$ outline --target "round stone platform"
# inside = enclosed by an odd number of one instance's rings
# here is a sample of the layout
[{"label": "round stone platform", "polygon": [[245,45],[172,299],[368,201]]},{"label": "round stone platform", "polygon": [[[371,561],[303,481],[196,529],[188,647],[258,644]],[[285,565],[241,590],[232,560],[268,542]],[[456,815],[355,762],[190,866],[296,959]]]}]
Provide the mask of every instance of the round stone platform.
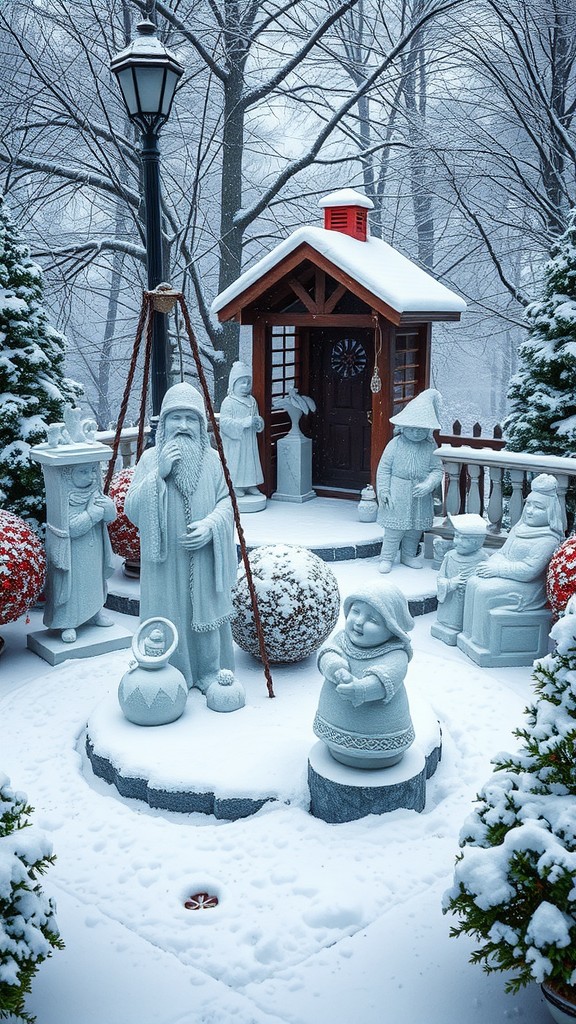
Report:
[{"label": "round stone platform", "polygon": [[[87,722],[86,749],[94,774],[114,786],[122,796],[140,800],[152,807],[185,813],[200,812],[226,820],[234,820],[252,815],[269,801],[293,802],[309,810],[310,797],[306,780],[306,768],[312,735],[311,725],[321,680],[311,687],[301,678],[299,692],[286,693],[274,701],[262,696],[261,687],[255,702],[231,714],[215,714],[207,708],[205,697],[196,690],[190,691],[185,712],[178,721],[160,727],[140,727],[127,721],[121,711],[115,694],[110,694],[95,709]],[[410,703],[419,748],[430,775],[439,761],[441,740],[438,722],[428,705],[411,696]],[[352,776],[360,774],[367,785],[368,777],[381,778],[382,771],[370,772],[348,769]],[[396,777],[391,774],[386,777],[391,783]],[[396,767],[383,770],[394,774]],[[351,820],[344,816],[332,820]]]}]

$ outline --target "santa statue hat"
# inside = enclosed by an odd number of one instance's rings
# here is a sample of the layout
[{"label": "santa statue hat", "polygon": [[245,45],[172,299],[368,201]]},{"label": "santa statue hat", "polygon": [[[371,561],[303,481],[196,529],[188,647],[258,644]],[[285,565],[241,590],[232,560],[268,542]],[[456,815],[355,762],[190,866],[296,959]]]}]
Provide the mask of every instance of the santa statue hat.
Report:
[{"label": "santa statue hat", "polygon": [[252,370],[245,362],[238,360],[233,363],[229,374],[228,393],[232,395],[234,385],[238,380],[247,378],[252,380]]},{"label": "santa statue hat", "polygon": [[395,426],[423,428],[430,430],[440,429],[439,417],[442,399],[440,393],[435,389],[426,389],[408,403],[399,413],[389,419]]}]

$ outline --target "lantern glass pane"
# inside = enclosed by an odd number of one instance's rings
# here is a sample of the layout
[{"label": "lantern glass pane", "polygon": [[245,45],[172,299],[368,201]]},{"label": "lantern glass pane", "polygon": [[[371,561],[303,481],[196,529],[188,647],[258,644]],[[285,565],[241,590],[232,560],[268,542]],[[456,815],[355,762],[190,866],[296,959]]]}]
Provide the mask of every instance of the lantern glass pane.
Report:
[{"label": "lantern glass pane", "polygon": [[127,68],[119,72],[117,76],[124,100],[130,116],[135,115],[138,111],[138,105],[131,68]]},{"label": "lantern glass pane", "polygon": [[168,117],[176,86],[180,76],[171,71],[167,71],[165,87],[162,102],[162,108],[161,112],[164,116]]},{"label": "lantern glass pane", "polygon": [[152,67],[148,66],[135,69],[140,107],[141,113],[156,114],[159,112],[161,103],[164,78],[165,72],[163,68]]}]

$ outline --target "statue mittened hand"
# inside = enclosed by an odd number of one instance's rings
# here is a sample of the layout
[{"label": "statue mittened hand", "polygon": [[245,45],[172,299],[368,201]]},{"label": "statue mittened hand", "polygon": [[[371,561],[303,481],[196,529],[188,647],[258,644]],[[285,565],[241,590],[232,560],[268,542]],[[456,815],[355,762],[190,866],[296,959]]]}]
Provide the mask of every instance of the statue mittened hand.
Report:
[{"label": "statue mittened hand", "polygon": [[346,700],[350,701],[354,707],[357,707],[364,703],[366,698],[364,685],[362,683],[355,681],[356,682],[344,683],[337,685],[336,689],[339,695]]}]

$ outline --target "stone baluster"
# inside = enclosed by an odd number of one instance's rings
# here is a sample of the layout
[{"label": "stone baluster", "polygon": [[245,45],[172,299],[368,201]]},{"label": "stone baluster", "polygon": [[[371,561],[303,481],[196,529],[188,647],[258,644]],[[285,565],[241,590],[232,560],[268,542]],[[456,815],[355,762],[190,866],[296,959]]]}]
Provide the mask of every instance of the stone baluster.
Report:
[{"label": "stone baluster", "polygon": [[134,461],[136,445],[136,439],[126,438],[121,437],[119,449],[121,458],[122,468],[126,468],[132,466]]},{"label": "stone baluster", "polygon": [[512,492],[509,509],[510,519],[510,527],[514,526],[519,520],[522,512],[523,504],[523,495],[524,469],[519,468],[515,469],[511,468],[509,472],[512,486]]},{"label": "stone baluster", "polygon": [[556,476],[557,486],[557,491],[561,506],[564,532],[566,532],[567,528],[566,503],[566,494],[570,477],[564,474],[553,474]]},{"label": "stone baluster", "polygon": [[444,466],[448,479],[448,487],[445,502],[445,509],[446,515],[455,515],[459,513],[460,509],[460,499],[459,482],[461,467],[460,463],[451,462]]},{"label": "stone baluster", "polygon": [[467,470],[470,482],[468,494],[466,511],[469,513],[482,514],[482,504],[480,496],[480,474],[483,467],[477,464],[468,464]]},{"label": "stone baluster", "polygon": [[487,515],[490,525],[490,532],[495,534],[501,532],[501,527],[503,511],[502,483],[503,477],[503,469],[500,467],[490,467],[489,474],[491,487],[489,500],[487,510]]}]

